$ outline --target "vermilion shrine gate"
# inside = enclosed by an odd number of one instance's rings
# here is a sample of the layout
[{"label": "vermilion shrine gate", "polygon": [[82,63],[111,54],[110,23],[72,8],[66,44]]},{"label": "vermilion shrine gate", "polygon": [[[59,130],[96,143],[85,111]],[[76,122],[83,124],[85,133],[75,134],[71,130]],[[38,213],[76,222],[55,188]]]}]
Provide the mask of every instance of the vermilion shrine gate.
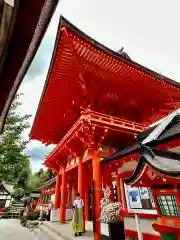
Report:
[{"label": "vermilion shrine gate", "polygon": [[100,202],[102,185],[112,185],[112,174],[116,177],[117,185],[118,201],[122,200],[121,186],[118,171],[121,166],[123,161],[117,161],[114,163],[100,166],[102,157],[111,155],[116,149],[120,149],[134,142],[136,135],[146,129],[148,125],[162,118],[176,109],[180,106],[180,92],[179,85],[171,80],[152,71],[126,58],[123,54],[112,51],[89,37],[79,30],[65,19],[61,17],[54,49],[53,55],[46,82],[33,127],[30,135],[31,139],[36,139],[47,145],[52,144],[57,144],[55,148],[45,161],[45,166],[56,172],[55,207],[60,209],[60,222],[65,223],[66,199],[67,184],[68,185],[70,200],[72,185],[85,201],[85,220],[89,220],[89,207],[91,204],[88,195],[90,186],[94,183],[94,204],[95,238],[100,240],[100,224],[98,220],[100,215]]}]

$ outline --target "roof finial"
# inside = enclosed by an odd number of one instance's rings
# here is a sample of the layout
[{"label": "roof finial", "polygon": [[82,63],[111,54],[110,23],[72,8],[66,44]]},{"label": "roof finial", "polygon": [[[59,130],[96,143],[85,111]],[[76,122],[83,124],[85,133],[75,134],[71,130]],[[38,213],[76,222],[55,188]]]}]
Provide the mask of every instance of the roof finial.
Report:
[{"label": "roof finial", "polygon": [[131,59],[127,53],[125,52],[124,51],[124,47],[121,47],[120,50],[117,51],[117,53],[118,53],[123,57],[128,60],[132,60]]}]

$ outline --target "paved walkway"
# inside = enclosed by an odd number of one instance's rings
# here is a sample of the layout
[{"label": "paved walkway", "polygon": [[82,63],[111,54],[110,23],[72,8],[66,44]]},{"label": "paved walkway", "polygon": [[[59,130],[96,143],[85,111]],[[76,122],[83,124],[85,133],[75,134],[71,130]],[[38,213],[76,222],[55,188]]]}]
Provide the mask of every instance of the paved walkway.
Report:
[{"label": "paved walkway", "polygon": [[[94,239],[93,234],[92,227],[93,229],[92,223],[90,222],[86,222],[86,230],[87,230],[83,236],[79,237],[74,237],[74,234],[72,230],[72,225],[71,221],[70,221],[65,224],[54,223],[48,222],[44,222],[43,225],[46,228],[43,230],[49,229],[52,233],[56,233],[58,237],[59,235],[61,240],[62,239],[75,240],[73,239],[81,240],[90,240]],[[44,240],[42,237],[40,238]]]},{"label": "paved walkway", "polygon": [[35,235],[26,228],[21,227],[21,226],[18,220],[12,219],[1,219],[0,222],[0,240],[30,240],[35,239],[34,236]]}]

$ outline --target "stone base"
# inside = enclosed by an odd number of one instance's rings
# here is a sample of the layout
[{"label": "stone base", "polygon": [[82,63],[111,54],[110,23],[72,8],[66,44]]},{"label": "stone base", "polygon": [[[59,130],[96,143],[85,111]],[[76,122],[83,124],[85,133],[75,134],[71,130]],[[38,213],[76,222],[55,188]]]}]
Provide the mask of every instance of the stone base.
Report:
[{"label": "stone base", "polygon": [[[50,220],[52,222],[59,222],[60,220],[60,210],[58,209],[53,209],[52,211],[51,209],[51,213]],[[71,220],[72,220],[73,213],[72,209],[66,209],[66,220],[65,218],[66,221]]]}]

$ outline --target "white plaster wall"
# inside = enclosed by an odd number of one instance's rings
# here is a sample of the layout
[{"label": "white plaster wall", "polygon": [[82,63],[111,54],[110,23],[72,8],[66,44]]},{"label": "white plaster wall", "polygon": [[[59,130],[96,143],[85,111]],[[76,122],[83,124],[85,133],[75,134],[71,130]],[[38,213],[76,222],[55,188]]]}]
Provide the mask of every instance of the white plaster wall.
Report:
[{"label": "white plaster wall", "polygon": [[[153,230],[155,229],[152,228],[152,224],[155,220],[156,219],[151,219],[139,218],[140,226],[140,231],[143,233],[147,233],[155,235],[159,235],[159,233]],[[124,221],[125,229],[128,230],[132,230],[137,231],[135,219],[134,217],[124,217]]]},{"label": "white plaster wall", "polygon": [[[53,209],[51,212],[51,217],[50,215],[51,222],[59,222],[60,218],[60,209]],[[66,209],[66,217],[65,215],[66,221],[68,220],[72,220],[73,213],[72,209]]]},{"label": "white plaster wall", "polygon": [[7,197],[7,195],[1,195],[0,198],[2,200],[6,199]]},{"label": "white plaster wall", "polygon": [[9,207],[11,202],[11,200],[6,200],[5,207]]}]

